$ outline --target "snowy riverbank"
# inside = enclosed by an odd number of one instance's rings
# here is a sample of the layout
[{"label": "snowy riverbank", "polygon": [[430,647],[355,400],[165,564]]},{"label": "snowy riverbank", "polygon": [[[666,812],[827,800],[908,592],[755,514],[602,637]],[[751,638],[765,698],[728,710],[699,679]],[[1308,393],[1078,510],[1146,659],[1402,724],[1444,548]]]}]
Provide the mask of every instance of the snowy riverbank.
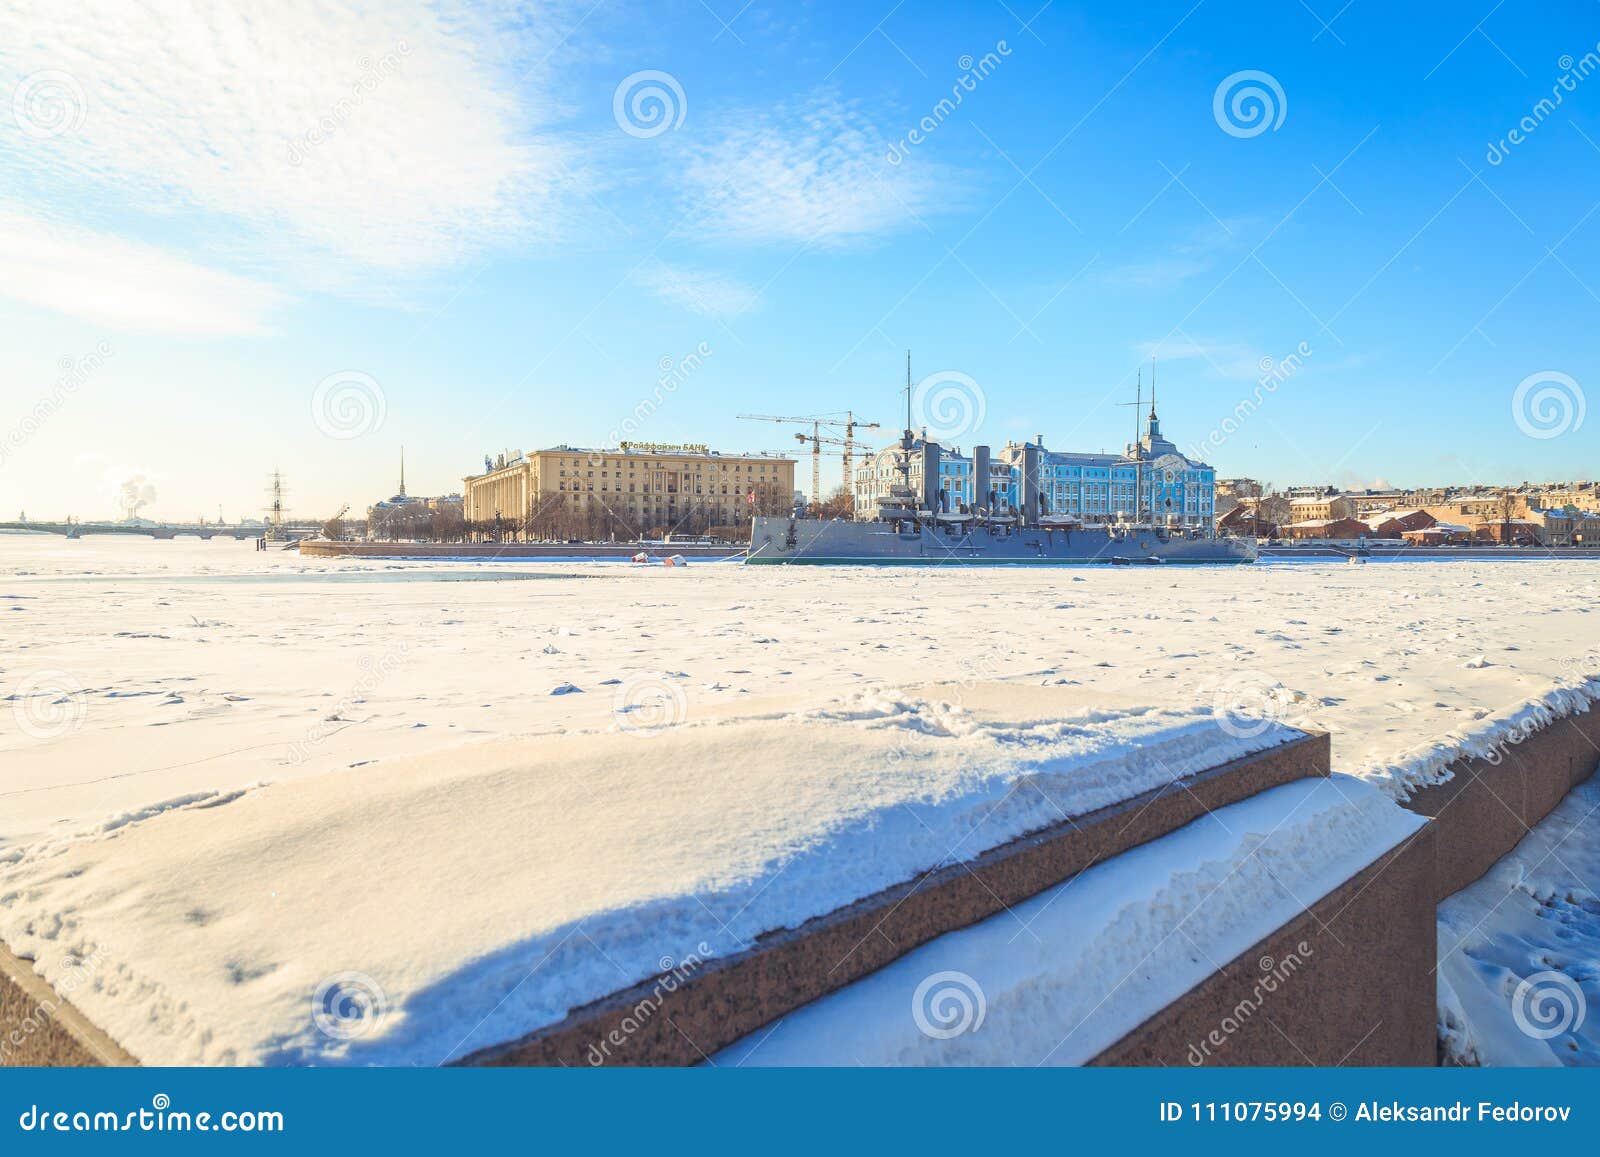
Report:
[{"label": "snowy riverbank", "polygon": [[174,1062],[438,1062],[557,1019],[568,1009],[687,958],[717,953],[1018,834],[1282,739],[1291,725],[1331,731],[1335,768],[1394,796],[1436,777],[1448,762],[1557,714],[1585,709],[1600,687],[1592,621],[1600,563],[1265,564],[1247,568],[874,571],[745,567],[315,562],[224,543],[63,542],[0,542],[0,598],[8,776],[0,788],[0,938],[53,979],[88,972],[73,1000],[142,1058]]}]

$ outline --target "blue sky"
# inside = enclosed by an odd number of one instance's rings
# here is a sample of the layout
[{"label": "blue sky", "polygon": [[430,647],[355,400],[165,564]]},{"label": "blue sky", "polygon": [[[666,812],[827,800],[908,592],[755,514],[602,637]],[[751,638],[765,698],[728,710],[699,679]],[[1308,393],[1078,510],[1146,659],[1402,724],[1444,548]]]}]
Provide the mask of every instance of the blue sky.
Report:
[{"label": "blue sky", "polygon": [[[788,450],[787,428],[738,421],[738,412],[802,414],[843,409],[898,425],[906,348],[916,376],[946,385],[962,445],[1042,433],[1053,447],[1095,450],[1126,442],[1135,373],[1157,355],[1165,432],[1186,448],[1201,442],[1221,475],[1365,485],[1594,477],[1600,416],[1582,417],[1600,376],[1600,5],[1583,0],[1542,5],[1537,21],[1515,4],[1245,3],[748,3],[735,0],[521,4],[154,4],[146,14],[90,17],[63,0],[21,0],[0,13],[0,514],[110,516],[119,486],[136,478],[157,517],[259,514],[267,472],[281,465],[297,512],[323,514],[389,493],[403,442],[412,492],[445,492],[499,448],[601,443],[624,427],[642,440]],[[663,392],[660,367],[702,350],[697,367]],[[625,427],[647,397],[655,412]]]}]

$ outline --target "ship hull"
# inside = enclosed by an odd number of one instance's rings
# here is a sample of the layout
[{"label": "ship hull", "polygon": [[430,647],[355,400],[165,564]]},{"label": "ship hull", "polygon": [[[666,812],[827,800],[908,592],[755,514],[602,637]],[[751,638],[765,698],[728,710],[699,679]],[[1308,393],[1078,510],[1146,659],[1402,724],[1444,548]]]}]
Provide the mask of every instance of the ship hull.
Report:
[{"label": "ship hull", "polygon": [[1189,539],[1153,531],[1129,531],[1116,538],[1103,530],[1032,528],[1008,533],[996,528],[962,529],[956,533],[924,527],[900,532],[890,523],[755,517],[746,564],[831,565],[1013,565],[1215,564],[1254,562],[1254,544],[1238,539]]}]

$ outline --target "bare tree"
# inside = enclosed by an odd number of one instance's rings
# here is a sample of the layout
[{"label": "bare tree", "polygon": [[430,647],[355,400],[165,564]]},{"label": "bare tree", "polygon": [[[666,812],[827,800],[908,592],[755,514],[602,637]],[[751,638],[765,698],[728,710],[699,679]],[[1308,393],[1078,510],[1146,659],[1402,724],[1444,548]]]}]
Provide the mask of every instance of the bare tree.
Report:
[{"label": "bare tree", "polygon": [[1500,538],[1501,544],[1509,544],[1512,540],[1511,527],[1512,521],[1517,512],[1517,499],[1511,490],[1502,490],[1495,500],[1494,509],[1501,527]]},{"label": "bare tree", "polygon": [[1276,529],[1286,525],[1292,517],[1292,507],[1288,499],[1281,495],[1273,494],[1260,499],[1257,504],[1256,515],[1259,521],[1269,523]]},{"label": "bare tree", "polygon": [[848,493],[841,485],[818,504],[811,517],[827,519],[850,518],[854,509]]}]

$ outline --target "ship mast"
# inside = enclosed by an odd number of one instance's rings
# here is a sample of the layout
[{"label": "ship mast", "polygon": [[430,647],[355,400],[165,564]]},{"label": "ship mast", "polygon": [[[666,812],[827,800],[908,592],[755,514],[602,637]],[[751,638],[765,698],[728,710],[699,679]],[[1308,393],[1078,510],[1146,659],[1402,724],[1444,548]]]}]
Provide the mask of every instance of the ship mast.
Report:
[{"label": "ship mast", "polygon": [[912,384],[911,351],[908,349],[907,356],[906,408],[906,431],[910,432],[912,419]]},{"label": "ship mast", "polygon": [[1136,401],[1134,405],[1135,426],[1133,443],[1131,448],[1135,469],[1135,501],[1133,515],[1133,523],[1136,528],[1140,522],[1140,510],[1142,502],[1142,486],[1141,473],[1142,449],[1139,438],[1139,422],[1142,405],[1142,371],[1139,371],[1136,380]]},{"label": "ship mast", "polygon": [[[1152,438],[1154,437],[1153,428],[1156,421],[1156,359],[1152,353],[1152,390],[1151,407],[1149,416],[1152,428]],[[1154,496],[1152,492],[1148,515],[1149,525],[1153,528],[1155,524],[1155,517]]]},{"label": "ship mast", "polygon": [[901,471],[903,484],[908,492],[910,488],[911,454],[914,437],[912,429],[912,389],[911,351],[907,350],[906,401],[906,423],[901,441]]}]

